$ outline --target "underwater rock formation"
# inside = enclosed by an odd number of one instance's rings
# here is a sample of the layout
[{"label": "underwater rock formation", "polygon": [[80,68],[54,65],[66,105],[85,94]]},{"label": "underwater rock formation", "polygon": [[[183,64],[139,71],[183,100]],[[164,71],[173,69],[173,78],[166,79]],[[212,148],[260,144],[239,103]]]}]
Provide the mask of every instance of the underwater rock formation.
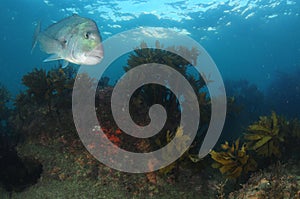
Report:
[{"label": "underwater rock formation", "polygon": [[247,183],[243,184],[241,189],[233,192],[229,194],[228,199],[235,199],[237,198],[242,199],[251,199],[270,198],[287,199],[291,198],[296,199],[300,199],[300,185],[299,176],[297,176],[299,166],[299,162],[292,162],[291,161],[289,165],[285,164],[277,163],[262,171],[259,171],[253,174]]},{"label": "underwater rock formation", "polygon": [[17,153],[15,149],[4,143],[10,142],[7,137],[1,136],[0,139],[0,183],[8,192],[15,191],[21,191],[31,185],[36,183],[40,177],[42,170],[42,164],[37,161],[30,158],[20,158]]}]

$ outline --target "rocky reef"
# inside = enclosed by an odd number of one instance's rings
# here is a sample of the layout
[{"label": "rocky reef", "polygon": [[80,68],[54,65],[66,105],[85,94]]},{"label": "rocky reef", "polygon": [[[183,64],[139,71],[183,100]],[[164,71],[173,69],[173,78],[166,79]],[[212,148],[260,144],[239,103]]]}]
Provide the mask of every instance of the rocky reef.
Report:
[{"label": "rocky reef", "polygon": [[[229,84],[228,111],[225,133],[210,154],[203,159],[198,158],[197,153],[205,135],[211,114],[209,96],[202,76],[193,76],[193,66],[199,53],[195,48],[171,47],[173,51],[180,51],[190,56],[190,62],[171,53],[158,42],[156,43],[161,50],[147,48],[147,43],[142,43],[129,56],[124,71],[128,71],[141,64],[148,63],[167,64],[178,71],[189,81],[197,96],[201,113],[199,130],[191,146],[178,160],[166,167],[154,172],[143,174],[132,174],[114,170],[97,161],[82,144],[77,134],[72,115],[72,91],[76,77],[76,70],[72,66],[65,69],[55,67],[48,71],[41,69],[34,69],[23,77],[22,82],[25,88],[13,101],[14,106],[10,108],[6,103],[11,99],[8,91],[0,86],[0,136],[0,181],[4,190],[0,190],[0,198],[149,198],[258,198],[300,198],[300,158],[299,154],[300,138],[300,119],[280,115],[265,106],[264,96],[255,86],[243,81]],[[149,152],[165,146],[177,137],[181,137],[182,142],[176,142],[176,147],[168,150],[180,150],[190,138],[184,134],[184,128],[179,126],[180,112],[179,101],[170,89],[154,84],[145,85],[136,90],[130,100],[130,113],[134,122],[143,126],[150,122],[149,109],[153,104],[161,104],[166,110],[168,118],[162,130],[150,139],[138,139],[125,133],[116,125],[111,112],[111,98],[114,86],[109,84],[109,77],[102,78],[98,83],[91,77],[81,73],[80,79],[85,86],[96,87],[95,103],[96,113],[101,126],[95,126],[92,133],[99,133],[100,127],[104,134],[115,146],[134,152]],[[117,152],[113,150],[102,155],[109,156]],[[236,126],[240,117],[243,125]],[[162,158],[169,158],[166,153]],[[238,114],[245,114],[241,118]],[[88,145],[92,148],[97,146]]]}]

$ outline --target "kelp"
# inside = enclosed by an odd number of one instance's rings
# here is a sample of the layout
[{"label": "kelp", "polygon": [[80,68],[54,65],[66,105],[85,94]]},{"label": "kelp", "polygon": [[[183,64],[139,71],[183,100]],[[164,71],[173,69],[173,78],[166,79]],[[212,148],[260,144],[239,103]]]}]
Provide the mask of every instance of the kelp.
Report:
[{"label": "kelp", "polygon": [[300,120],[297,118],[293,119],[293,120],[289,122],[289,125],[291,133],[291,137],[293,137],[297,139],[300,139]]},{"label": "kelp", "polygon": [[[174,138],[174,142],[175,144],[173,148],[171,145],[167,145],[167,152],[162,154],[162,158],[165,160],[172,158],[172,154],[175,152],[180,152],[183,150],[188,147],[187,142],[191,139],[189,136],[185,135],[183,135],[183,129],[182,127],[178,127],[176,132],[175,133],[175,134],[170,131],[167,131],[166,137],[167,141],[167,143],[170,143]],[[186,157],[187,153],[186,153],[179,158],[179,159],[168,166],[163,168],[159,170],[161,174],[162,173],[165,174],[169,173],[173,170],[178,167],[178,163]],[[162,145],[159,139],[156,140],[156,141],[158,145]]]},{"label": "kelp", "polygon": [[[206,84],[212,81],[209,76],[205,77],[203,74],[199,74],[194,67],[197,63],[197,58],[201,52],[196,48],[192,46],[184,47],[186,46],[171,46],[165,47],[157,40],[155,44],[156,48],[152,48],[148,47],[147,43],[143,42],[130,53],[126,66],[124,66],[124,71],[127,72],[132,69],[141,65],[150,63],[149,67],[155,67],[155,64],[163,64],[179,72],[189,83],[193,89],[199,103],[201,119],[201,128],[205,128],[208,124],[210,120],[211,110],[210,97],[207,91]],[[166,77],[166,83],[168,87],[156,84],[147,84],[142,86],[135,90],[130,100],[130,110],[132,119],[137,124],[144,125],[150,122],[148,115],[149,108],[154,104],[159,104],[163,106],[166,111],[168,117],[165,125],[161,132],[151,140],[151,146],[153,146],[152,150],[156,150],[159,146],[154,141],[159,138],[163,145],[167,144],[166,131],[175,132],[180,124],[179,123],[181,115],[181,109],[179,100],[172,91],[180,88],[181,84],[180,82],[175,82],[178,84],[172,85],[168,85],[168,81]],[[149,74],[141,72],[139,75],[140,80],[147,77]],[[184,96],[184,100],[188,100],[188,96]],[[185,58],[178,55],[179,54],[184,55]],[[197,138],[202,139],[199,134]],[[197,143],[202,143],[199,139]],[[170,69],[165,72],[168,73]],[[137,81],[135,78],[133,81]]]},{"label": "kelp", "polygon": [[27,88],[17,96],[14,102],[15,110],[16,114],[11,118],[17,131],[29,137],[32,136],[32,138],[37,137],[36,134],[50,134],[56,132],[60,129],[60,133],[65,130],[69,132],[74,131],[74,125],[72,121],[72,91],[75,78],[76,72],[71,66],[65,69],[59,68],[55,68],[48,71],[36,68],[27,74],[23,76],[22,81],[23,85]]},{"label": "kelp", "polygon": [[281,127],[282,131],[284,134],[284,138],[285,138],[282,149],[284,150],[284,157],[281,158],[286,159],[287,159],[290,157],[299,158],[300,142],[300,120],[297,118],[295,118],[285,122],[283,126]]},{"label": "kelp", "polygon": [[244,137],[247,141],[247,146],[248,146],[250,150],[254,150],[257,154],[266,157],[270,157],[273,155],[276,157],[280,157],[281,155],[280,147],[280,143],[284,142],[284,138],[285,134],[284,128],[287,124],[286,120],[277,116],[275,112],[272,112],[271,116],[267,117],[268,116],[261,116],[259,121],[251,125],[247,128],[247,132],[244,136]]},{"label": "kelp", "polygon": [[32,97],[34,102],[40,103],[44,102],[45,99],[49,99],[52,92],[50,86],[50,82],[47,78],[47,74],[45,70],[43,69],[39,69],[35,68],[33,71],[24,76],[23,75],[22,81],[23,85],[24,85],[28,88],[27,90],[27,94],[31,97]]},{"label": "kelp", "polygon": [[8,109],[7,104],[9,101],[11,97],[10,93],[9,92],[5,86],[3,86],[0,82],[0,121],[6,119],[8,115]]},{"label": "kelp", "polygon": [[11,96],[9,92],[5,86],[0,83],[0,137],[2,132],[2,134],[4,134],[8,132],[8,123],[9,117],[11,113],[11,111],[8,105],[9,102],[11,98]]},{"label": "kelp", "polygon": [[229,143],[226,141],[223,145],[222,143],[221,148],[224,150],[220,152],[217,152],[213,150],[210,152],[211,158],[215,161],[212,165],[213,168],[219,169],[220,172],[228,178],[235,179],[239,178],[241,176],[246,174],[251,171],[255,171],[257,167],[257,163],[256,162],[249,154],[247,149],[246,144],[240,144],[240,140],[238,138],[230,147]]},{"label": "kelp", "polygon": [[[30,98],[31,103],[38,105],[47,105],[50,112],[53,106],[60,106],[58,108],[62,107],[61,104],[66,98],[63,97],[69,96],[72,91],[73,83],[74,85],[75,71],[70,67],[64,70],[60,68],[51,70],[47,72],[46,70],[42,69],[38,69],[36,68],[31,72],[23,76],[22,82],[27,88],[26,90],[27,96],[25,97]],[[24,96],[21,95],[16,102],[17,104]],[[71,102],[69,100],[69,105]]]}]

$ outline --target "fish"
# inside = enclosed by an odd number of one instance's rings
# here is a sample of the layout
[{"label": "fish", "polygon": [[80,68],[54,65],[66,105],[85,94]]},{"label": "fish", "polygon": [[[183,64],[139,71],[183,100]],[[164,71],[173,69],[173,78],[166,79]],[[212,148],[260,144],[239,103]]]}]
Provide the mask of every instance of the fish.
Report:
[{"label": "fish", "polygon": [[52,54],[43,61],[45,62],[59,60],[63,60],[62,68],[66,67],[71,63],[82,65],[95,65],[101,62],[104,56],[102,43],[102,39],[98,28],[96,23],[91,19],[80,16],[74,13],[73,15],[63,19],[53,24],[48,27],[43,31],[41,31],[41,23],[39,22],[35,28],[32,46],[32,51],[39,42],[40,49],[48,54]]}]

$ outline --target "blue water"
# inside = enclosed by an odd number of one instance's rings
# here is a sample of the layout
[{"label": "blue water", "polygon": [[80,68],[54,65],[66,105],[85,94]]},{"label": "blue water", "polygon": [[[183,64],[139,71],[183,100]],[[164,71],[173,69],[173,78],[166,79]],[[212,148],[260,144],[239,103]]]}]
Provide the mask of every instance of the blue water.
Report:
[{"label": "blue water", "polygon": [[[21,110],[24,102],[19,102],[19,109],[7,110],[6,104],[12,105],[14,97],[26,88],[22,83],[22,77],[36,68],[49,70],[60,65],[57,61],[44,63],[43,60],[49,56],[36,47],[31,54],[32,43],[34,30],[38,22],[42,22],[42,29],[64,18],[75,14],[92,19],[97,23],[102,37],[104,41],[121,32],[141,27],[158,27],[169,28],[192,38],[203,46],[215,62],[224,81],[228,102],[228,110],[225,123],[219,143],[241,137],[248,125],[258,120],[261,115],[269,115],[273,111],[289,119],[300,118],[300,0],[147,0],[0,0],[0,7],[0,68],[0,134],[0,165],[0,183],[9,185],[24,175],[23,171],[28,172],[28,167],[21,162],[12,146],[21,141],[27,135],[30,144],[32,138],[36,135],[44,148],[52,137],[56,138],[55,145],[60,147],[72,143],[76,149],[77,136],[73,138],[76,142],[72,142],[68,140],[71,135],[73,122],[68,115],[70,106],[63,107],[70,102],[64,99],[62,104],[55,101],[55,105],[48,99],[48,110],[44,104],[38,109],[39,103],[29,106],[24,105],[24,120],[21,113],[14,113]],[[113,62],[106,72],[113,84],[124,72],[123,68],[128,58],[126,54]],[[297,147],[291,152],[287,151],[300,143],[292,136],[283,135],[286,142],[281,151],[297,156]],[[209,125],[204,122],[199,125],[196,143],[200,143],[197,139],[201,139]],[[3,85],[8,89],[12,96],[12,100],[8,103],[3,102],[7,97],[1,86]],[[29,170],[36,174],[36,178],[30,180],[36,181],[40,176],[42,166],[38,163],[37,170]],[[137,186],[138,181],[128,186],[124,183],[128,192],[137,193],[130,188]],[[5,158],[14,159],[18,173],[11,169],[12,163]],[[157,189],[143,188],[142,191],[155,193]],[[49,168],[56,165],[45,163],[45,169]],[[196,154],[198,150],[196,144],[191,151]],[[44,115],[41,119],[35,120],[36,116]],[[116,131],[108,121],[110,130]],[[92,171],[86,175],[99,175]],[[208,177],[212,180],[211,175],[204,175],[204,180]],[[70,129],[59,132],[61,127]],[[215,180],[207,183],[209,188]],[[48,155],[45,159],[41,158],[41,162],[46,162]],[[33,184],[22,180],[17,182]],[[71,96],[68,90],[66,95],[58,96]],[[200,180],[205,172],[200,172]],[[200,184],[199,190],[206,188]],[[104,112],[105,118],[111,115]],[[106,98],[107,91],[101,97]],[[29,117],[32,108],[34,114]],[[57,124],[51,126],[54,119]],[[38,149],[36,144],[32,152]],[[285,160],[290,157],[283,154]],[[27,97],[22,99],[27,103]],[[53,159],[57,161],[60,155]],[[118,175],[113,174],[113,180]],[[60,112],[60,108],[66,109]],[[45,123],[41,121],[46,118]],[[184,192],[180,191],[178,196]]]},{"label": "blue water", "polygon": [[1,69],[0,80],[14,95],[23,89],[21,82],[22,76],[31,71],[34,67],[50,69],[56,62],[48,63],[41,62],[48,56],[36,48],[32,55],[31,52],[32,36],[37,21],[42,21],[42,29],[61,19],[74,13],[90,18],[96,21],[104,40],[117,33],[139,27],[148,26],[171,28],[188,35],[200,43],[209,53],[217,65],[224,79],[234,80],[245,79],[254,84],[264,92],[280,72],[292,73],[300,67],[300,3],[295,0],[244,0],[240,1],[234,0],[213,1],[207,0],[202,1],[190,0],[182,1],[162,0],[158,1],[154,0],[147,1],[141,0],[78,0],[74,1],[46,0],[2,0],[0,8],[1,27],[0,32],[0,50],[1,54],[0,61]]}]

